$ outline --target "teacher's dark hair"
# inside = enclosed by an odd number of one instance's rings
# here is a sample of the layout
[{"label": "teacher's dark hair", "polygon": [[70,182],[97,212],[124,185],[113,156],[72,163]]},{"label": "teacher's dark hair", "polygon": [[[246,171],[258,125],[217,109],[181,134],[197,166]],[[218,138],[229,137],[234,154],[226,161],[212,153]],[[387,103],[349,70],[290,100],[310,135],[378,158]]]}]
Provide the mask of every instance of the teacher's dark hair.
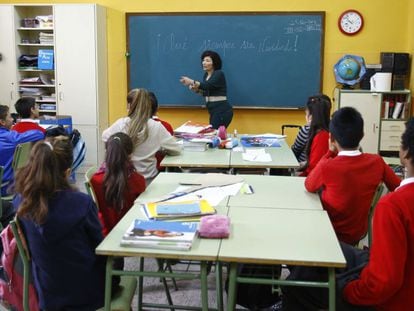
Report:
[{"label": "teacher's dark hair", "polygon": [[202,62],[205,57],[210,57],[212,60],[214,69],[216,70],[220,70],[222,67],[222,61],[218,53],[210,50],[206,50],[208,51],[204,51],[201,55],[201,60]]}]

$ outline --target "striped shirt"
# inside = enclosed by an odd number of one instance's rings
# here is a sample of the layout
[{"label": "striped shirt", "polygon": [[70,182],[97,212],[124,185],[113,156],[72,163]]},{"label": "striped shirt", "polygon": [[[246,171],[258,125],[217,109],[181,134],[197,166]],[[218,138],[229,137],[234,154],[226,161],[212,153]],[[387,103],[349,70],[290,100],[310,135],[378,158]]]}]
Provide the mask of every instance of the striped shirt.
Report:
[{"label": "striped shirt", "polygon": [[299,163],[300,162],[305,162],[307,159],[305,149],[309,136],[310,127],[307,125],[301,127],[297,136],[294,143],[291,148],[296,157]]}]

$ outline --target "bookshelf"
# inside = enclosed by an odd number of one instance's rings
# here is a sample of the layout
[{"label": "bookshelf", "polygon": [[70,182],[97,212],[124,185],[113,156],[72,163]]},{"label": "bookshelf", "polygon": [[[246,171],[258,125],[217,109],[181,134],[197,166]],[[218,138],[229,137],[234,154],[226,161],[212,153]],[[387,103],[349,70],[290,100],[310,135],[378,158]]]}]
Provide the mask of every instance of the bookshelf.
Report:
[{"label": "bookshelf", "polygon": [[[96,166],[103,160],[104,148],[100,137],[103,129],[108,128],[108,97],[106,23],[106,9],[100,5],[84,3],[80,4],[0,4],[0,42],[2,58],[0,62],[0,71],[2,75],[0,82],[0,103],[10,107],[11,112],[15,112],[14,103],[22,96],[30,96],[35,97],[40,109],[41,116],[54,117],[58,115],[68,115],[72,117],[73,127],[79,130],[86,143],[88,149],[84,166],[85,171],[89,166]],[[34,58],[30,63],[30,56],[24,67],[19,61],[23,55],[39,56],[39,51],[44,57],[40,65]]]},{"label": "bookshelf", "polygon": [[361,146],[364,152],[374,153],[378,153],[384,156],[398,156],[399,149],[400,145],[401,135],[405,129],[405,123],[411,115],[411,92],[408,90],[403,90],[384,92],[373,92],[366,90],[359,90],[337,89],[335,100],[339,108],[349,106],[356,108],[362,115],[364,119],[364,137],[361,142]]}]

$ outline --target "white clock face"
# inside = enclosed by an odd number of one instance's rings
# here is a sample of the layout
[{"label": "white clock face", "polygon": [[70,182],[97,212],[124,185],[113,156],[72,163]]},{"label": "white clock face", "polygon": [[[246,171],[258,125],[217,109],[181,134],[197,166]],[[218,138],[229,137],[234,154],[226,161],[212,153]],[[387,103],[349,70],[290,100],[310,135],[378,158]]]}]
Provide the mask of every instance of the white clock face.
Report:
[{"label": "white clock face", "polygon": [[345,33],[348,34],[355,34],[360,31],[363,25],[363,19],[361,15],[357,12],[353,11],[348,11],[341,15],[339,22],[340,29]]}]

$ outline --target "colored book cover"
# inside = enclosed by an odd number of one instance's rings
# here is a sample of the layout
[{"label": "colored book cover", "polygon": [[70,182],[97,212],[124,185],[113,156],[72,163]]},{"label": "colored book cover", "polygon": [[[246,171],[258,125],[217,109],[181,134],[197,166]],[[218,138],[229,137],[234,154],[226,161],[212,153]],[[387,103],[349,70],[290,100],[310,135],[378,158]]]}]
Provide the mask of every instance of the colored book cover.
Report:
[{"label": "colored book cover", "polygon": [[[206,215],[215,214],[216,212],[215,208],[210,205],[207,200],[201,200],[199,201],[193,201],[171,202],[158,202],[148,203],[143,205],[146,216],[150,219],[171,219],[191,217],[198,217]],[[165,213],[166,210],[167,209],[174,211],[171,213]],[[197,211],[194,211],[195,205],[199,205]],[[164,213],[159,213],[160,208]],[[166,209],[162,208],[166,207]]]},{"label": "colored book cover", "polygon": [[50,70],[54,69],[54,51],[52,50],[39,50],[38,53],[38,69],[46,70]]},{"label": "colored book cover", "polygon": [[195,238],[198,228],[198,223],[194,222],[175,222],[159,221],[136,219],[133,222],[122,238],[123,241],[127,240],[140,241],[174,242],[191,243]]},{"label": "colored book cover", "polygon": [[277,138],[276,137],[258,136],[244,136],[239,139],[243,147],[279,147],[281,146]]}]

